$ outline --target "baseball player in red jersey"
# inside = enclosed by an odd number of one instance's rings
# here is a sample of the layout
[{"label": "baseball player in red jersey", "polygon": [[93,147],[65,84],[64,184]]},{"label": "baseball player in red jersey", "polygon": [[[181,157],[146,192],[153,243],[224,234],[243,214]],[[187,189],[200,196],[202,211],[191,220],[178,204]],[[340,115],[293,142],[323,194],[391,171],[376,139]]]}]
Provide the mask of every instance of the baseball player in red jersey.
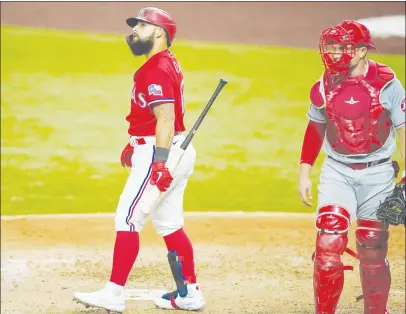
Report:
[{"label": "baseball player in red jersey", "polygon": [[[183,228],[184,223],[183,212],[183,197],[189,176],[193,171],[196,155],[196,151],[190,143],[174,173],[170,173],[166,166],[170,154],[178,151],[185,137],[182,133],[185,129],[183,118],[185,110],[183,93],[184,87],[183,75],[178,62],[168,49],[171,45],[176,33],[176,25],[174,20],[168,13],[156,8],[149,7],[141,10],[136,18],[127,18],[127,24],[133,29],[133,33],[126,38],[127,43],[134,56],[146,56],[147,60],[135,73],[133,78],[134,82],[131,95],[131,110],[126,119],[130,125],[128,131],[130,138],[121,155],[121,162],[123,166],[131,167],[131,172],[119,200],[115,216],[116,235],[111,276],[104,289],[91,293],[74,293],[74,299],[87,305],[106,309],[110,311],[121,312],[125,309],[124,287],[139,250],[139,235],[149,215],[157,232],[162,237],[167,247],[169,264],[177,286],[176,290],[156,299],[154,304],[163,309],[199,310],[204,307],[205,301],[196,280],[193,249],[190,241]],[[148,193],[154,185],[164,194],[151,214],[144,214],[149,211],[144,208],[152,194]]]},{"label": "baseball player in red jersey", "polygon": [[369,48],[374,48],[369,31],[364,25],[354,21],[345,21],[327,29],[322,34],[320,40],[320,53],[325,70],[322,76],[313,86],[310,93],[311,104],[307,114],[309,121],[304,137],[300,165],[299,190],[302,201],[311,207],[311,189],[310,172],[324,142],[326,157],[322,166],[318,191],[318,200],[316,224],[317,234],[315,246],[313,280],[315,303],[315,314],[334,314],[344,285],[344,270],[352,268],[342,265],[341,256],[347,249],[348,233],[351,222],[356,219],[357,225],[355,231],[359,261],[360,278],[364,302],[364,314],[381,314],[388,313],[386,308],[391,282],[389,263],[387,257],[389,233],[388,226],[377,219],[376,211],[379,205],[394,189],[396,175],[391,158],[396,148],[396,132],[399,138],[401,156],[404,163],[405,141],[405,90],[393,71],[388,66],[366,59]]}]

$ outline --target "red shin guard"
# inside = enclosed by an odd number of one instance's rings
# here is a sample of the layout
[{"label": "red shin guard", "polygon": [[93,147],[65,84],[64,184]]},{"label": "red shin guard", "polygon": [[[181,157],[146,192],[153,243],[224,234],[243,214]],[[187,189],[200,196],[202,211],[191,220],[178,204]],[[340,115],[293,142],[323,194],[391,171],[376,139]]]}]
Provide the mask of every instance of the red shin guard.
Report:
[{"label": "red shin guard", "polygon": [[[314,264],[314,269],[313,282],[316,314],[334,314],[344,286],[344,271],[345,267],[341,261],[341,253],[335,252],[324,252],[316,253]],[[335,235],[319,233],[317,237],[316,252],[317,250],[317,244],[319,244],[318,248],[321,248],[320,242],[325,242],[327,237],[329,242],[335,244],[334,241],[343,246],[335,246],[343,251],[344,246],[347,242],[347,234]]]},{"label": "red shin guard", "polygon": [[115,247],[114,248],[113,263],[110,281],[118,285],[123,286],[125,285],[134,263],[137,257],[139,250],[139,234],[135,232],[118,231],[116,235]]},{"label": "red shin guard", "polygon": [[386,258],[388,249],[388,245],[389,233],[387,227],[381,222],[374,220],[359,219],[356,233],[357,245],[357,249],[360,261],[360,276],[363,294],[364,304],[364,314],[380,314],[385,313],[386,306],[389,294],[391,283],[391,277],[389,264]]},{"label": "red shin guard", "polygon": [[186,282],[192,284],[196,283],[196,277],[194,263],[194,257],[193,248],[191,243],[188,237],[182,228],[169,235],[164,237],[168,252],[170,251],[174,251],[177,253],[179,261],[181,262],[182,274]]},{"label": "red shin guard", "polygon": [[345,251],[348,241],[347,233],[349,226],[349,214],[345,209],[334,206],[328,206],[320,208],[316,226],[319,231],[317,235],[316,244],[316,250],[314,256],[314,265],[313,282],[315,302],[315,310],[316,314],[334,314],[344,286],[344,270],[349,268],[345,267],[341,261],[341,256]]}]

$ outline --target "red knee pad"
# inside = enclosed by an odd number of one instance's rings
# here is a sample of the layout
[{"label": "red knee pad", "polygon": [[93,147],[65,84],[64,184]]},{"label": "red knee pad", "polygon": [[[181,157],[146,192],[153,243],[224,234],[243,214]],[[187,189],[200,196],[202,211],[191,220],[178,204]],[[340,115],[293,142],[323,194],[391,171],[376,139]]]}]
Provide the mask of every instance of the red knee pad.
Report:
[{"label": "red knee pad", "polygon": [[388,245],[389,233],[387,226],[383,223],[377,220],[359,219],[358,222],[358,226],[355,233],[356,234],[357,246],[359,257],[362,263],[366,261],[371,263],[382,262],[386,257],[388,249]]},{"label": "red knee pad", "polygon": [[326,252],[342,254],[346,248],[348,240],[347,235],[350,224],[350,214],[345,208],[335,205],[326,205],[319,208],[318,215],[316,221],[316,229],[319,231],[317,236],[316,245],[316,252]]},{"label": "red knee pad", "polygon": [[348,237],[347,235],[350,224],[350,215],[346,209],[342,207],[334,205],[328,205],[320,208],[316,221],[316,227],[319,232],[317,236],[316,245],[316,254],[324,252],[342,254],[347,246],[348,241]]},{"label": "red knee pad", "polygon": [[350,215],[348,211],[344,208],[336,205],[328,205],[320,207],[318,214],[316,221],[316,227],[319,231],[327,233],[338,234],[347,232],[350,226]]}]

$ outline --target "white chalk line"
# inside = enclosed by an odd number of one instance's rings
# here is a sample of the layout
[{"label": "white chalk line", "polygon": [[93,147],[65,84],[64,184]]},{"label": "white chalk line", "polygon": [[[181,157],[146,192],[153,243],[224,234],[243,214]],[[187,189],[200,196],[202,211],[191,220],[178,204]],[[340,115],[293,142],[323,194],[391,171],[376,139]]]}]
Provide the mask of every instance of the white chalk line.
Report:
[{"label": "white chalk line", "polygon": [[149,301],[161,296],[169,292],[168,290],[158,289],[125,289],[124,294],[125,292],[125,299],[128,300],[134,300]]},{"label": "white chalk line", "polygon": [[[280,212],[254,212],[232,211],[229,212],[225,211],[218,211],[214,212],[207,211],[203,212],[185,212],[184,215],[186,217],[202,217],[206,218],[208,217],[231,218],[257,218],[261,217],[270,218],[308,218],[315,217],[315,213],[302,213]],[[1,221],[22,220],[30,220],[63,219],[92,219],[109,218],[113,219],[116,213],[85,213],[83,214],[79,213],[76,214],[40,214],[18,215],[11,215],[1,216]]]}]

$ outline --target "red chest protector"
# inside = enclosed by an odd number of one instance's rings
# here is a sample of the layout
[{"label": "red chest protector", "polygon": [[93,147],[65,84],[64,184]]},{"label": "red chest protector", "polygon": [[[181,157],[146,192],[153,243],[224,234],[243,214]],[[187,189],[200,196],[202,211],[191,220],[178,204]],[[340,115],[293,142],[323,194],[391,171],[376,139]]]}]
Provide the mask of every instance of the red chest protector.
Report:
[{"label": "red chest protector", "polygon": [[365,78],[350,78],[329,90],[326,79],[326,73],[323,77],[323,82],[319,81],[313,87],[311,93],[311,99],[313,104],[320,109],[325,107],[326,125],[326,137],[330,144],[333,150],[340,154],[347,155],[353,155],[368,154],[376,151],[382,147],[390,134],[391,122],[389,112],[384,108],[380,102],[380,94],[382,90],[387,84],[393,80],[395,76],[389,67],[369,60],[369,68]]}]

